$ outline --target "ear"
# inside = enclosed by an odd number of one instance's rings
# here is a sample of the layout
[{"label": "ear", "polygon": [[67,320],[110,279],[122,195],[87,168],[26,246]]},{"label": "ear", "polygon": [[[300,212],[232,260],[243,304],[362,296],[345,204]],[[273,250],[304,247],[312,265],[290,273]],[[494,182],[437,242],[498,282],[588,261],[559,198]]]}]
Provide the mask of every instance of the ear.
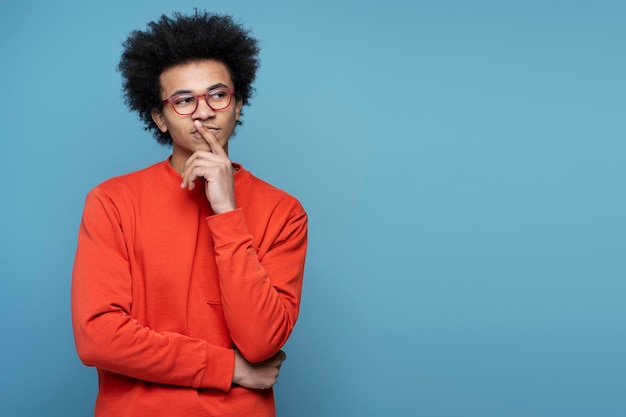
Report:
[{"label": "ear", "polygon": [[238,121],[239,121],[241,111],[243,102],[241,101],[243,100],[237,100],[235,105],[236,115],[235,120]]},{"label": "ear", "polygon": [[151,111],[151,116],[153,120],[161,132],[165,133],[168,130],[166,121],[165,120],[162,111],[157,108],[153,108]]}]

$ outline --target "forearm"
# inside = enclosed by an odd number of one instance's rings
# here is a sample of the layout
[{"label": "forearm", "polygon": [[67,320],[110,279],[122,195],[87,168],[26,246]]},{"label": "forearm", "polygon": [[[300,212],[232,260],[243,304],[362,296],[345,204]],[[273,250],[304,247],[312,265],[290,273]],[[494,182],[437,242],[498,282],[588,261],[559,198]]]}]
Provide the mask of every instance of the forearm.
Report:
[{"label": "forearm", "polygon": [[[224,344],[219,346],[209,343],[204,339],[188,337],[179,330],[156,331],[138,318],[145,313],[139,308],[140,300],[132,298],[142,284],[140,279],[133,282],[126,237],[122,231],[120,213],[106,194],[97,189],[88,195],[78,237],[78,244],[72,277],[72,316],[76,346],[80,358],[86,364],[146,381],[197,388],[229,389],[234,365],[234,351]],[[126,230],[133,229],[127,225]]]},{"label": "forearm", "polygon": [[150,382],[196,388],[213,388],[226,390],[230,388],[234,362],[234,354],[233,350],[211,345],[205,341],[170,332],[156,332],[142,325],[122,311],[113,311],[84,319],[75,303],[74,312],[74,333],[78,355],[84,364]]},{"label": "forearm", "polygon": [[220,274],[220,286],[224,314],[232,339],[244,356],[252,362],[262,361],[276,354],[287,340],[295,324],[299,310],[307,237],[306,218],[305,213],[285,225],[284,235],[274,248],[263,254],[261,260],[253,245],[253,241],[241,213],[232,213],[227,224],[216,224],[217,220],[213,219],[212,231],[216,246],[216,260]]},{"label": "forearm", "polygon": [[299,300],[299,294],[280,294],[278,289],[274,288],[268,274],[257,261],[253,248],[244,249],[245,256],[234,256],[229,264],[240,265],[229,271],[229,275],[225,275],[221,285],[222,293],[222,301],[225,318],[228,324],[232,339],[244,356],[252,362],[262,361],[272,356],[280,350],[290,335],[297,319]]}]

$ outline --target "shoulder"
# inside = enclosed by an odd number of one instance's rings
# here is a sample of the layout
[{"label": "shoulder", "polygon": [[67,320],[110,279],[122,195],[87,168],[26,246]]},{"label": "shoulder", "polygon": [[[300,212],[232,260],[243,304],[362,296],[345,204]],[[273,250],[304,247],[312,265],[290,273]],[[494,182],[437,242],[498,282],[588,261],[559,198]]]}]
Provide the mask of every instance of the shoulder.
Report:
[{"label": "shoulder", "polygon": [[115,195],[121,193],[136,192],[140,189],[153,183],[160,182],[163,161],[152,165],[135,171],[110,178],[97,185],[92,191],[98,190],[107,194]]},{"label": "shoulder", "polygon": [[146,190],[154,190],[159,188],[159,184],[163,183],[161,174],[163,161],[144,168],[139,170],[110,178],[102,182],[89,191],[86,198],[87,204],[99,201],[101,204],[117,206],[131,204],[136,200],[146,195]]},{"label": "shoulder", "polygon": [[160,175],[161,167],[164,162],[159,162],[150,166],[131,172],[110,178],[104,181],[97,186],[104,189],[111,189],[136,186],[145,182],[148,181],[157,179]]},{"label": "shoulder", "polygon": [[243,197],[249,204],[258,208],[262,207],[274,209],[281,209],[291,211],[304,213],[305,211],[298,199],[284,190],[261,179],[250,172],[242,168],[237,175],[241,175],[241,181],[237,181],[245,193]]}]

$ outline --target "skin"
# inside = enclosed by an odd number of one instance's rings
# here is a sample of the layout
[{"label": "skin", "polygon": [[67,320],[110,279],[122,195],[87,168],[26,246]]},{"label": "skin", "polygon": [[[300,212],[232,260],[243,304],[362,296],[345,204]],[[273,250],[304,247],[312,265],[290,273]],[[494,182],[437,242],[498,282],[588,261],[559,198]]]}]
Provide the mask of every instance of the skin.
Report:
[{"label": "skin", "polygon": [[[228,142],[240,117],[242,102],[235,99],[228,108],[216,112],[210,108],[205,101],[201,99],[194,114],[186,116],[179,116],[168,103],[162,109],[154,108],[151,113],[153,120],[161,131],[169,133],[173,143],[173,151],[169,164],[182,175],[181,188],[192,190],[196,187],[198,178],[203,178],[206,198],[215,214],[219,214],[236,209],[234,186],[234,169],[228,155]],[[227,68],[223,63],[213,60],[197,60],[167,68],[160,76],[161,98],[166,99],[180,92],[189,92],[195,95],[203,94],[216,87],[226,87],[235,88]],[[285,352],[281,351],[265,361],[254,363],[247,361],[238,351],[234,351],[233,383],[252,389],[269,389],[276,383],[282,363],[286,358]]]},{"label": "skin", "polygon": [[237,350],[235,352],[235,363],[233,377],[233,383],[252,389],[269,389],[276,383],[282,363],[286,359],[286,355],[283,351],[279,351],[276,355],[264,361],[256,363],[251,363],[244,359]]},{"label": "skin", "polygon": [[[173,168],[182,174],[181,188],[195,189],[197,178],[203,178],[207,199],[216,215],[236,209],[232,163],[228,157],[228,142],[233,132],[240,115],[242,104],[241,100],[236,100],[227,108],[217,112],[212,110],[205,101],[200,100],[196,111],[188,116],[179,116],[168,103],[161,109],[152,109],[152,118],[161,131],[170,133],[173,143],[173,150],[170,162]],[[201,60],[178,65],[167,69],[160,75],[161,97],[165,99],[183,91],[195,94],[203,94],[216,86],[234,87],[228,69],[223,63],[212,60]]]}]

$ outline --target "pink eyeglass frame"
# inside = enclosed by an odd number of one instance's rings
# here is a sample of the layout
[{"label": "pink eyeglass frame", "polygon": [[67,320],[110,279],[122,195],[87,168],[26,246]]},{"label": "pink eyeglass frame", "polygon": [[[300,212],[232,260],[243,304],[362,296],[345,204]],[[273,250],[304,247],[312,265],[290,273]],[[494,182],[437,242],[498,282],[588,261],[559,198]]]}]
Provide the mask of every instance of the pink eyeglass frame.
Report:
[{"label": "pink eyeglass frame", "polygon": [[[214,111],[221,111],[226,109],[232,104],[232,100],[235,94],[235,90],[233,88],[222,87],[211,90],[204,94],[194,95],[189,93],[185,93],[177,94],[166,99],[161,101],[161,105],[170,104],[175,113],[181,116],[188,116],[192,114],[196,111],[201,98],[203,98],[209,107]],[[190,96],[196,98],[196,105],[192,112],[186,113],[179,113],[176,109],[174,105],[173,101],[180,96]],[[212,94],[217,92],[228,92],[230,95],[228,104],[222,108],[216,109],[212,107],[207,98]]]}]

